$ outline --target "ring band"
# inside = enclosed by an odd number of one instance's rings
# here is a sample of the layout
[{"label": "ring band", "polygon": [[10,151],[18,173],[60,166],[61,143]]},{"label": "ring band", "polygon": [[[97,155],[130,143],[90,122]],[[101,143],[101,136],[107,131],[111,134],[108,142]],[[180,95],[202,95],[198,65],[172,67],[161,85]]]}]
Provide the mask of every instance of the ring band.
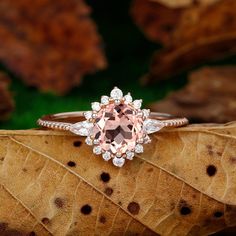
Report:
[{"label": "ring band", "polygon": [[181,118],[165,113],[152,112],[148,109],[141,109],[142,100],[133,100],[130,93],[124,96],[122,91],[116,87],[110,92],[110,97],[102,95],[101,102],[92,102],[92,111],[80,111],[60,113],[50,115],[46,115],[40,118],[37,122],[40,126],[54,129],[65,130],[81,136],[87,136],[85,142],[89,145],[93,145],[93,152],[98,155],[102,154],[103,159],[107,161],[112,159],[114,165],[120,167],[124,165],[126,159],[132,160],[136,153],[143,153],[143,144],[149,143],[151,141],[149,134],[156,132],[165,127],[177,127],[189,124],[187,118]]},{"label": "ring band", "polygon": [[[64,130],[71,130],[73,126],[73,120],[76,120],[76,123],[83,118],[84,118],[84,114],[89,111],[76,111],[74,112],[67,112],[48,115],[46,115],[40,118],[37,122],[40,126],[49,128],[53,129]],[[163,127],[177,127],[182,126],[188,124],[188,120],[185,118],[181,118],[165,113],[154,112],[150,112],[150,113],[149,117],[153,119],[159,120],[162,124],[163,122]],[[73,119],[71,122],[64,122],[61,120],[67,120]],[[80,135],[83,136],[85,135]]]}]

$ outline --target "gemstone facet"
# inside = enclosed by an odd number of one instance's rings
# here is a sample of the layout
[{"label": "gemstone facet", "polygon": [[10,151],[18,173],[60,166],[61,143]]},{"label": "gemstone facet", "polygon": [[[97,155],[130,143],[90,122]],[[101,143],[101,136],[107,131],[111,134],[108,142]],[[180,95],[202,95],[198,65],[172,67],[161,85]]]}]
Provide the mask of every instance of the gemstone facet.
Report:
[{"label": "gemstone facet", "polygon": [[117,153],[125,154],[127,151],[131,151],[135,149],[136,143],[138,139],[143,137],[143,122],[142,118],[133,115],[135,108],[128,104],[120,103],[118,106],[114,103],[110,103],[110,104],[101,109],[98,113],[94,123],[94,126],[91,131],[91,134],[94,138],[99,140],[102,150],[111,152],[115,155]]},{"label": "gemstone facet", "polygon": [[79,135],[84,136],[88,136],[90,133],[91,128],[93,127],[93,123],[91,123],[87,121],[82,121],[84,122],[79,122],[72,125],[70,129],[71,132],[76,134]]},{"label": "gemstone facet", "polygon": [[146,133],[148,134],[153,133],[158,131],[164,127],[164,124],[161,122],[157,120],[153,119],[146,119],[143,124],[143,127]]}]

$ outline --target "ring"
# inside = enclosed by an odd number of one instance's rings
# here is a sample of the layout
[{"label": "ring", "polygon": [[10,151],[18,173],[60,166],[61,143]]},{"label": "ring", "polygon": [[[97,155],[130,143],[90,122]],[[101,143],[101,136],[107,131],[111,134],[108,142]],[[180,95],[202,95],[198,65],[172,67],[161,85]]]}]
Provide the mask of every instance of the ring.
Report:
[{"label": "ring", "polygon": [[84,111],[68,112],[49,115],[45,115],[37,121],[38,125],[53,129],[66,130],[81,136],[86,136],[85,142],[89,145],[93,146],[93,153],[102,156],[105,161],[112,159],[113,164],[118,167],[120,167],[124,165],[126,159],[131,160],[133,159],[136,153],[143,153],[143,145],[151,142],[149,134],[156,132],[165,127],[176,127],[188,124],[188,120],[185,118],[180,118],[164,113],[152,112],[148,109],[141,109],[142,104],[142,100],[133,100],[130,93],[124,96],[122,91],[116,87],[111,91],[110,96],[101,96],[101,102],[94,102],[91,104],[92,110],[83,112]]}]

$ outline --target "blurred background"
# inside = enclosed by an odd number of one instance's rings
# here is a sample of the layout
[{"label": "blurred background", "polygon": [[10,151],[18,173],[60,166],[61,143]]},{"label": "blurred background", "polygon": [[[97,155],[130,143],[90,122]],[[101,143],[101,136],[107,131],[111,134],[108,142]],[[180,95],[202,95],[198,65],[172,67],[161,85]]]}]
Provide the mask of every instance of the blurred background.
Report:
[{"label": "blurred background", "polygon": [[109,94],[110,90],[115,86],[119,87],[125,92],[131,92],[134,98],[142,98],[145,106],[160,111],[187,116],[193,122],[228,122],[236,119],[236,14],[236,0],[141,0],[101,1],[61,0],[56,1],[44,0],[17,0],[5,0],[0,3],[0,129],[25,129],[35,127],[35,122],[41,115],[59,112],[90,109],[90,103],[100,99],[101,95]]}]

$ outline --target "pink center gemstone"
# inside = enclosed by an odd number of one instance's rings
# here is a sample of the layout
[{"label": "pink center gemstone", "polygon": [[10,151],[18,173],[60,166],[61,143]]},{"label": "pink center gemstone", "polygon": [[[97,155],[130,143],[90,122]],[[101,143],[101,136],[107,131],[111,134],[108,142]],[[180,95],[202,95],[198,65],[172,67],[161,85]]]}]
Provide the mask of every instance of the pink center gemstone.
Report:
[{"label": "pink center gemstone", "polygon": [[143,136],[142,126],[143,124],[143,119],[133,114],[135,110],[131,105],[123,104],[118,105],[111,103],[100,110],[97,117],[95,121],[94,127],[92,130],[91,135],[95,137],[95,139],[99,140],[100,145],[103,150],[112,152],[114,154],[118,153],[123,154],[127,151],[132,151],[135,147],[137,139],[142,138]]}]

